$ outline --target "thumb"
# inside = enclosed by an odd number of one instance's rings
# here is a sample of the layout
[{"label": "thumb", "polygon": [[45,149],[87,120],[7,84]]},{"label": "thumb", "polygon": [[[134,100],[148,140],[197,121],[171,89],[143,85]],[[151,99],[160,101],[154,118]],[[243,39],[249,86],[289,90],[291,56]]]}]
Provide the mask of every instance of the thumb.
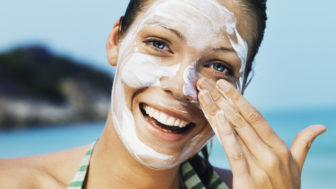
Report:
[{"label": "thumb", "polygon": [[308,152],[311,146],[311,145],[315,138],[326,131],[326,127],[322,125],[313,125],[304,129],[299,133],[298,133],[293,142],[291,148],[291,152],[293,156],[294,159],[298,165],[301,171]]}]

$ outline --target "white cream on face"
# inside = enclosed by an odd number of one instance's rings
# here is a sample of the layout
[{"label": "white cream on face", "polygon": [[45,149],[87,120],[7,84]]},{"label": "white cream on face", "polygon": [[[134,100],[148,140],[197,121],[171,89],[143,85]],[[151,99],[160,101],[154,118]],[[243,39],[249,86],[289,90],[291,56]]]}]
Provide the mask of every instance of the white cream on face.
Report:
[{"label": "white cream on face", "polygon": [[127,62],[133,62],[135,63],[129,66],[125,66],[123,72],[128,74],[121,75],[121,80],[125,83],[130,87],[134,88],[145,87],[156,86],[160,86],[160,78],[164,77],[168,77],[170,78],[174,77],[179,69],[180,65],[177,64],[172,66],[164,66],[157,63],[157,59],[153,58],[153,56],[148,55],[140,53],[134,53],[133,55],[128,57]]},{"label": "white cream on face", "polygon": [[183,75],[183,79],[185,83],[183,87],[183,94],[188,97],[191,97],[191,101],[192,103],[196,103],[198,102],[197,97],[197,91],[195,87],[196,85],[196,83],[200,76],[196,69],[196,62],[195,62],[191,64],[193,65],[188,66],[184,71]]},{"label": "white cream on face", "polygon": [[[146,12],[122,41],[119,52],[118,66],[114,83],[112,97],[112,114],[115,127],[123,143],[130,153],[141,163],[146,166],[156,169],[167,169],[178,165],[202,149],[215,133],[211,131],[204,133],[200,133],[192,138],[184,145],[180,151],[175,154],[164,153],[164,149],[154,149],[152,145],[140,140],[137,131],[133,115],[126,103],[133,99],[126,99],[125,90],[125,85],[138,90],[154,86],[161,87],[161,78],[165,77],[174,78],[181,68],[183,70],[183,77],[184,83],[183,90],[183,94],[192,99],[191,102],[197,102],[197,92],[195,85],[200,75],[197,71],[197,62],[200,57],[196,57],[188,66],[177,63],[169,66],[164,64],[164,60],[160,58],[139,51],[139,47],[136,41],[137,34],[149,23],[155,21],[169,23],[172,28],[177,27],[184,35],[188,46],[197,52],[201,52],[211,47],[216,47],[218,39],[227,38],[241,60],[241,67],[240,71],[244,72],[246,62],[246,58],[248,49],[245,40],[240,36],[236,27],[236,20],[233,14],[215,0],[157,0]],[[178,104],[185,104],[185,102],[181,102]]]}]

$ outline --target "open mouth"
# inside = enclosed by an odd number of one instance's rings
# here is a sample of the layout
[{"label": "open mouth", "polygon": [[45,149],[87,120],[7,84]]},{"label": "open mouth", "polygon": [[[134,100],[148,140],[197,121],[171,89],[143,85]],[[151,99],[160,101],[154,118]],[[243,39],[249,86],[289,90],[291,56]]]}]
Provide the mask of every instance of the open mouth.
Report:
[{"label": "open mouth", "polygon": [[185,121],[180,119],[166,114],[158,110],[143,103],[140,103],[140,109],[142,113],[148,122],[149,122],[154,126],[160,129],[165,132],[177,134],[182,134],[186,133],[190,130],[195,127],[195,123]]}]

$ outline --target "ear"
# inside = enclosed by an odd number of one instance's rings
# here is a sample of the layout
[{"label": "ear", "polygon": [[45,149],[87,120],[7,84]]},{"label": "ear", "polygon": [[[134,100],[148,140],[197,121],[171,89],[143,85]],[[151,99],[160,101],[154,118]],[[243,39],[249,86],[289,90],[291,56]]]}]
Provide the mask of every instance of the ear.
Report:
[{"label": "ear", "polygon": [[118,55],[118,45],[119,41],[120,19],[118,19],[118,20],[114,25],[112,29],[107,38],[106,42],[106,46],[107,58],[110,65],[115,66],[117,65]]}]

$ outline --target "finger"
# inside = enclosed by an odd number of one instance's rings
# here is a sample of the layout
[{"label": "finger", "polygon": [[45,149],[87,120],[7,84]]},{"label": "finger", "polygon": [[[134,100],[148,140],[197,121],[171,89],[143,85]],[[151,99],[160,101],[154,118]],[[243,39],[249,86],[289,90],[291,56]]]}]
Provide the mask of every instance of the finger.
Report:
[{"label": "finger", "polygon": [[215,133],[222,145],[228,158],[233,175],[239,175],[240,180],[250,181],[249,171],[249,167],[247,161],[247,159],[251,160],[251,157],[247,157],[244,155],[249,153],[245,146],[242,146],[243,142],[237,137],[234,130],[230,125],[230,124],[225,117],[223,111],[217,111],[221,109],[219,109],[212,98],[207,90],[201,90],[199,93],[199,101],[203,111]]},{"label": "finger", "polygon": [[[226,117],[232,125],[237,133],[244,144],[252,154],[260,160],[267,159],[271,152],[268,147],[260,138],[254,130],[234,108],[228,103],[226,99],[220,95],[217,99],[214,93],[219,93],[214,90],[211,94],[205,90],[201,90],[200,95],[200,103],[203,110],[212,127],[215,119],[214,117],[218,110],[224,110]],[[217,135],[221,135],[220,131]]]},{"label": "finger", "polygon": [[247,101],[236,88],[235,88],[228,82],[224,80],[219,80],[216,85],[217,88],[221,94],[222,95],[230,102],[236,107],[241,114],[246,120],[254,129],[262,139],[263,140],[269,145],[273,147],[285,146],[285,144],[281,138],[277,135],[267,121],[258,110]]},{"label": "finger", "polygon": [[221,109],[221,111],[217,111],[216,116],[216,120],[213,124],[214,131],[216,135],[221,143],[224,149],[231,167],[233,174],[234,175],[238,175],[244,177],[244,175],[248,175],[249,174],[249,170],[246,158],[241,146],[238,140],[234,130],[230,125],[230,124],[225,117],[224,113]]},{"label": "finger", "polygon": [[199,93],[198,97],[199,97],[200,104],[202,108],[202,110],[205,116],[208,120],[209,122],[210,117],[213,118],[216,114],[217,110],[219,110],[219,109],[210,95],[209,91],[205,90],[201,90]]},{"label": "finger", "polygon": [[237,134],[250,153],[259,160],[263,161],[264,159],[268,159],[268,156],[272,153],[267,145],[260,138],[253,128],[250,125],[241,115],[237,110],[232,107],[227,100],[222,97],[216,101],[216,103],[225,113],[225,115],[227,119],[237,133]]},{"label": "finger", "polygon": [[313,125],[306,128],[299,133],[295,138],[292,144],[291,149],[292,156],[299,166],[299,167],[301,171],[308,152],[310,148],[312,143],[316,137],[320,135],[326,131],[326,127],[322,125]]}]

